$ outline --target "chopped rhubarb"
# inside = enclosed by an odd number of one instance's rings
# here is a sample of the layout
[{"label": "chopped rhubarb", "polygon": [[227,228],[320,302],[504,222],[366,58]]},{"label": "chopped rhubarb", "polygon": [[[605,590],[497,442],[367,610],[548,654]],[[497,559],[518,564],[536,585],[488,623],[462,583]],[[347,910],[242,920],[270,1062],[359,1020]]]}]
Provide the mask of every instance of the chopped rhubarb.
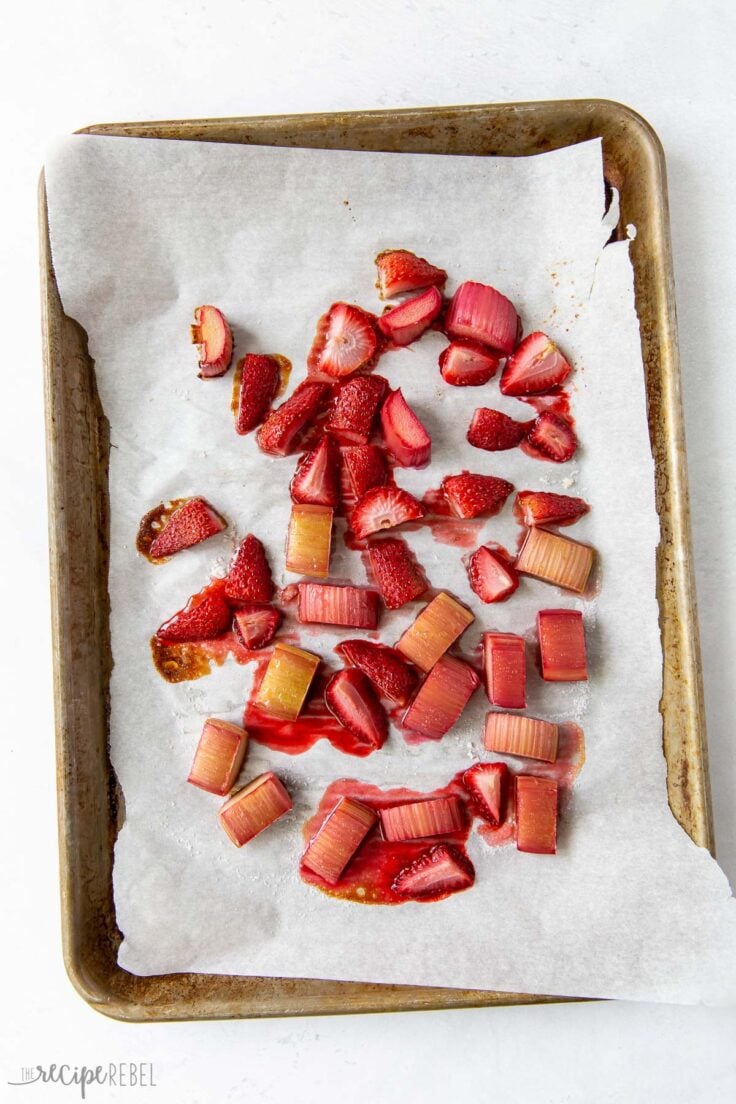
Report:
[{"label": "chopped rhubarb", "polygon": [[216,589],[205,588],[205,591],[190,598],[186,607],[160,626],[156,633],[157,639],[163,643],[190,643],[219,637],[230,628],[232,617],[231,609],[220,588]]},{"label": "chopped rhubarb", "polygon": [[424,259],[405,249],[383,251],[375,258],[378,274],[377,285],[381,299],[390,299],[407,292],[420,290],[431,286],[442,287],[448,278],[446,271],[433,265]]},{"label": "chopped rhubarb", "polygon": [[439,844],[421,853],[411,864],[401,870],[396,876],[391,887],[394,892],[411,899],[436,898],[467,889],[474,885],[475,875],[474,867],[468,858],[455,847],[447,844]]},{"label": "chopped rhubarb", "polygon": [[567,609],[549,609],[538,611],[537,622],[540,652],[542,677],[547,681],[561,682],[584,681],[588,679],[585,635],[582,615],[579,611]]},{"label": "chopped rhubarb", "polygon": [[498,370],[500,360],[491,351],[471,341],[454,341],[442,351],[439,357],[440,372],[446,383],[455,386],[480,386],[490,381]]},{"label": "chopped rhubarb", "polygon": [[360,587],[305,583],[298,586],[299,597],[298,616],[301,623],[318,623],[367,629],[373,629],[377,627],[379,613],[378,596],[375,591]]},{"label": "chopped rhubarb", "polygon": [[517,850],[524,852],[542,854],[556,854],[558,802],[558,786],[556,781],[542,777],[519,775],[516,779],[516,794]]},{"label": "chopped rhubarb", "polygon": [[422,670],[428,672],[474,620],[474,615],[464,606],[446,592],[440,592],[419,614],[410,627],[406,630],[396,646],[403,655]]},{"label": "chopped rhubarb", "polygon": [[343,796],[322,824],[318,832],[311,840],[302,857],[302,864],[321,877],[331,886],[338,883],[344,870],[378,820],[376,812],[360,802]]},{"label": "chopped rhubarb", "polygon": [[452,656],[445,655],[435,665],[425,679],[402,720],[402,726],[431,739],[441,739],[458,720],[471,697],[480,684],[479,676],[470,665]]},{"label": "chopped rhubarb", "polygon": [[383,530],[396,527],[406,522],[421,519],[424,515],[424,511],[420,503],[406,491],[394,485],[371,487],[350,513],[349,522],[351,530],[358,540]]},{"label": "chopped rhubarb", "polygon": [[223,375],[227,370],[232,359],[233,345],[231,330],[222,312],[214,306],[206,305],[196,308],[194,314],[195,322],[190,328],[191,341],[198,346],[199,358],[200,378],[209,378]]},{"label": "chopped rhubarb", "polygon": [[299,437],[306,428],[317,416],[328,389],[327,385],[316,381],[306,380],[301,383],[284,403],[269,414],[258,431],[257,438],[258,444],[262,451],[279,456],[288,454],[296,444]]},{"label": "chopped rhubarb", "polygon": [[341,642],[335,649],[347,664],[359,668],[371,681],[382,696],[391,700],[400,706],[406,706],[416,688],[417,676],[395,650],[377,643],[356,639]]},{"label": "chopped rhubarb", "polygon": [[340,458],[339,451],[329,434],[325,434],[315,448],[305,453],[300,459],[290,486],[291,499],[297,503],[336,507],[339,502],[340,474]]},{"label": "chopped rhubarb", "polygon": [[296,504],[292,506],[287,539],[286,570],[300,574],[324,578],[328,576],[332,534],[333,512],[331,507],[325,506]]},{"label": "chopped rhubarb", "polygon": [[379,813],[383,836],[387,841],[392,842],[443,836],[460,831],[465,827],[466,820],[464,808],[460,799],[455,796],[443,796],[382,808]]},{"label": "chopped rhubarb", "polygon": [[375,375],[356,377],[345,382],[340,388],[326,424],[326,429],[341,441],[354,445],[366,445],[370,437],[377,412],[388,386],[385,378]]},{"label": "chopped rhubarb", "polygon": [[571,371],[571,367],[554,342],[542,332],[534,332],[525,337],[508,359],[500,380],[500,389],[502,393],[511,396],[523,396],[542,393],[563,383]]},{"label": "chopped rhubarb", "polygon": [[459,474],[445,477],[442,481],[441,488],[454,514],[459,518],[468,519],[484,514],[491,516],[499,512],[513,490],[513,485],[506,480],[489,475],[476,474],[465,471]]},{"label": "chopped rhubarb", "polygon": [[343,449],[342,455],[350,486],[357,499],[361,499],[371,488],[385,485],[388,481],[388,467],[383,449],[375,445],[363,445]]},{"label": "chopped rhubarb", "polygon": [[256,650],[264,647],[271,642],[281,622],[281,612],[273,606],[245,603],[237,608],[234,613],[233,629],[236,635],[245,648],[252,650]]},{"label": "chopped rhubarb", "polygon": [[581,498],[548,492],[524,490],[517,494],[514,507],[515,511],[525,525],[529,527],[552,524],[557,525],[567,525],[573,523],[590,510],[588,504]]},{"label": "chopped rhubarb", "polygon": [[236,432],[244,436],[259,425],[267,414],[279,388],[281,376],[279,363],[272,355],[248,354],[238,362],[236,372],[240,379],[236,420]]},{"label": "chopped rhubarb", "polygon": [[492,287],[475,282],[469,281],[460,285],[452,298],[446,318],[445,329],[449,337],[476,341],[502,356],[507,356],[514,350],[518,337],[520,322],[515,307],[508,299]]},{"label": "chopped rhubarb", "polygon": [[430,287],[419,295],[408,300],[378,317],[377,323],[380,330],[390,341],[399,346],[407,346],[421,336],[429,327],[439,314],[442,307],[442,296],[436,287]]},{"label": "chopped rhubarb", "polygon": [[464,772],[462,779],[463,784],[470,796],[473,806],[480,816],[494,826],[500,825],[505,819],[506,798],[510,774],[508,767],[503,763],[489,763],[485,762],[476,764]]},{"label": "chopped rhubarb", "polygon": [[369,680],[359,668],[352,667],[336,673],[327,684],[324,697],[327,707],[340,723],[366,744],[379,749],[385,741],[388,734],[388,723],[386,715]]},{"label": "chopped rhubarb", "polygon": [[484,742],[487,750],[498,753],[536,759],[553,763],[557,758],[558,736],[558,726],[547,721],[518,714],[511,714],[499,712],[490,712],[486,719]]},{"label": "chopped rhubarb", "polygon": [[371,541],[368,549],[371,571],[386,606],[390,609],[396,609],[417,598],[425,592],[428,584],[405,542],[397,538]]},{"label": "chopped rhubarb", "polygon": [[232,788],[239,774],[247,746],[248,738],[247,733],[238,725],[214,718],[210,718],[205,721],[188,778],[188,782],[204,790],[224,797]]},{"label": "chopped rhubarb", "polygon": [[279,643],[276,644],[255,700],[257,705],[273,716],[283,720],[291,721],[296,720],[302,708],[312,681],[320,662],[319,657],[313,654],[291,646]]},{"label": "chopped rhubarb", "polygon": [[238,791],[220,808],[218,816],[223,828],[233,843],[240,848],[294,807],[290,797],[281,780],[272,772],[266,772],[253,780],[242,789]]},{"label": "chopped rhubarb", "polygon": [[561,463],[568,461],[574,454],[577,448],[577,439],[571,424],[565,419],[550,411],[543,411],[534,422],[526,438],[527,442],[549,459],[556,462]]},{"label": "chopped rhubarb", "polygon": [[516,563],[517,572],[533,576],[577,593],[581,593],[585,591],[594,561],[594,550],[589,546],[540,528],[530,528]]},{"label": "chopped rhubarb", "polygon": [[309,374],[320,374],[335,378],[342,378],[370,365],[375,357],[378,343],[374,316],[354,305],[339,302],[332,305],[318,321],[316,334],[307,361]]},{"label": "chopped rhubarb", "polygon": [[520,423],[501,412],[490,408],[478,408],[474,413],[467,434],[467,440],[474,447],[488,451],[503,451],[517,446],[525,438],[534,422]]},{"label": "chopped rhubarb", "polygon": [[468,561],[468,577],[472,589],[485,604],[505,600],[516,590],[519,584],[518,574],[513,566],[496,549],[481,545]]},{"label": "chopped rhubarb", "polygon": [[382,430],[386,447],[397,463],[403,467],[423,467],[429,462],[431,451],[431,439],[422,423],[406,402],[400,389],[390,392],[383,404],[380,416]]},{"label": "chopped rhubarb", "polygon": [[151,558],[157,560],[166,558],[195,545],[226,529],[226,522],[202,497],[194,497],[187,500],[172,513],[164,526],[151,543],[148,551]]},{"label": "chopped rhubarb", "polygon": [[526,707],[526,659],[524,638],[516,635],[504,633],[484,633],[483,638],[483,650],[486,693],[491,704],[507,709],[522,709]]},{"label": "chopped rhubarb", "polygon": [[264,604],[269,602],[273,593],[273,584],[270,570],[263,545],[254,535],[248,534],[241,543],[231,563],[225,582],[225,593],[228,598],[234,601],[252,602]]}]

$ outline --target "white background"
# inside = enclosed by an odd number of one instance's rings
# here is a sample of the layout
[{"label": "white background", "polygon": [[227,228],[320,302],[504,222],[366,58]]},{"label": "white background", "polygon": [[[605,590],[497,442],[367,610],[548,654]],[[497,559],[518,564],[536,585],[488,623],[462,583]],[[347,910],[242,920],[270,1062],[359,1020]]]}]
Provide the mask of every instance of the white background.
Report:
[{"label": "white background", "polygon": [[715,819],[720,863],[736,886],[736,762],[730,688],[736,659],[733,547],[736,539],[733,356],[736,340],[733,186],[736,164],[732,134],[736,16],[728,3],[621,0],[616,5],[566,0],[374,0],[366,2],[290,0],[188,4],[185,0],[46,0],[4,5],[0,21],[0,111],[2,119],[0,294],[4,330],[0,445],[4,523],[0,529],[0,677],[2,681],[1,828],[0,1100],[78,1100],[73,1087],[6,1087],[27,1064],[152,1061],[157,1089],[89,1090],[88,1099],[194,1102],[370,1099],[379,1103],[469,1099],[523,1102],[718,1102],[736,1099],[736,1010],[606,1003],[350,1018],[144,1026],[116,1024],[87,1009],[65,978],[60,953],[50,659],[35,186],[45,147],[56,136],[92,122],[598,96],[620,100],[639,110],[657,129],[667,153]]}]

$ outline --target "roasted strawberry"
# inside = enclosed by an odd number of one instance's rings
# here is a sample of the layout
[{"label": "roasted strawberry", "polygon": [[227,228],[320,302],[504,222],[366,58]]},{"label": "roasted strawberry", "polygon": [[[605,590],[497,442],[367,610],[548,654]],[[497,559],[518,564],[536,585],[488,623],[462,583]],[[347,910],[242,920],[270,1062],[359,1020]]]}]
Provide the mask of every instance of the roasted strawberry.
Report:
[{"label": "roasted strawberry", "polygon": [[377,748],[382,746],[388,734],[388,723],[386,715],[369,680],[363,672],[354,667],[339,672],[330,679],[325,690],[325,703],[330,711],[340,723],[365,743]]},{"label": "roasted strawberry", "polygon": [[424,516],[423,508],[417,500],[407,492],[396,485],[374,487],[367,491],[350,514],[349,525],[355,537],[359,540],[379,531],[395,527],[405,522],[416,520]]},{"label": "roasted strawberry", "polygon": [[428,585],[405,542],[397,538],[370,542],[368,550],[372,574],[387,608],[396,609],[424,593]]},{"label": "roasted strawberry", "polygon": [[248,433],[261,423],[267,413],[276,394],[280,383],[280,368],[276,359],[270,355],[248,354],[238,363],[237,370],[240,376],[240,386],[236,419],[236,433],[243,435]]},{"label": "roasted strawberry", "polygon": [[361,445],[344,449],[342,455],[351,489],[358,499],[362,498],[365,493],[373,487],[385,485],[388,481],[388,468],[385,456],[381,448],[374,445]]},{"label": "roasted strawberry", "polygon": [[377,324],[382,333],[395,345],[404,347],[418,339],[429,327],[442,310],[442,296],[436,287],[430,287],[419,295],[408,300],[378,317]]},{"label": "roasted strawberry", "polygon": [[442,481],[441,488],[454,514],[459,518],[468,519],[484,514],[492,515],[499,512],[513,489],[513,485],[505,480],[491,476],[471,473],[466,471],[458,475],[448,476]]},{"label": "roasted strawberry", "polygon": [[499,451],[509,449],[518,445],[525,438],[534,422],[520,423],[500,411],[487,408],[478,408],[474,413],[467,434],[467,440],[475,447],[489,451]]},{"label": "roasted strawberry", "polygon": [[235,610],[234,615],[233,627],[236,635],[245,647],[252,650],[256,650],[265,647],[273,638],[281,622],[281,612],[273,606],[250,603],[246,603]]},{"label": "roasted strawberry", "polygon": [[215,588],[210,587],[192,597],[184,608],[159,627],[156,633],[157,638],[164,643],[187,643],[212,639],[221,635],[230,628],[232,617],[231,609],[220,587]]},{"label": "roasted strawberry", "polygon": [[503,394],[514,396],[522,396],[541,393],[563,383],[571,371],[571,367],[554,342],[543,333],[535,332],[526,336],[506,362],[500,381],[500,389]]},{"label": "roasted strawberry", "polygon": [[548,492],[523,490],[517,494],[514,509],[525,525],[531,527],[539,525],[565,525],[572,524],[589,511],[589,506],[583,499],[575,497]]},{"label": "roasted strawberry", "polygon": [[191,343],[198,345],[199,357],[200,378],[209,378],[223,375],[227,370],[232,359],[233,345],[231,330],[222,312],[214,306],[206,305],[194,309],[195,322],[190,328]]},{"label": "roasted strawberry", "polygon": [[500,361],[491,351],[471,341],[454,341],[443,350],[439,357],[440,372],[445,382],[454,386],[479,386],[488,382],[495,374],[498,369]]},{"label": "roasted strawberry", "polygon": [[423,424],[406,402],[400,388],[389,393],[381,409],[381,425],[386,447],[397,463],[404,467],[423,467],[429,462],[431,451],[431,439]]},{"label": "roasted strawberry", "polygon": [[320,374],[335,378],[342,378],[370,365],[376,354],[378,343],[374,316],[354,305],[339,302],[332,305],[319,320],[315,337],[307,361],[309,374]]},{"label": "roasted strawberry", "polygon": [[567,461],[574,455],[578,444],[576,436],[570,423],[551,411],[544,411],[536,419],[526,437],[529,444],[553,461],[562,463]]},{"label": "roasted strawberry", "polygon": [[326,429],[341,441],[356,445],[365,445],[369,439],[377,411],[387,389],[387,382],[382,376],[370,375],[357,377],[349,380],[341,386],[337,394],[334,405],[326,424]]},{"label": "roasted strawberry", "polygon": [[248,534],[244,539],[234,557],[225,580],[225,594],[230,600],[260,603],[269,603],[273,592],[273,585],[270,570],[263,545],[254,535]]},{"label": "roasted strawberry", "polygon": [[513,351],[519,336],[520,323],[515,307],[508,299],[492,287],[468,280],[459,286],[450,303],[445,324],[446,333],[453,338],[470,339],[483,345],[503,356],[507,356]]},{"label": "roasted strawberry", "polygon": [[463,784],[470,796],[474,807],[480,816],[494,826],[500,825],[505,817],[506,797],[509,779],[509,771],[506,764],[498,762],[491,763],[485,762],[476,764],[464,772],[462,779]]},{"label": "roasted strawberry", "polygon": [[347,664],[358,668],[370,679],[381,695],[393,701],[400,706],[406,706],[415,690],[417,682],[417,675],[400,656],[395,650],[386,646],[358,639],[342,641],[335,650]]},{"label": "roasted strawberry", "polygon": [[472,589],[484,603],[488,603],[505,600],[516,590],[519,584],[518,574],[513,566],[496,550],[482,545],[472,556],[468,565],[468,576]]},{"label": "roasted strawberry", "polygon": [[275,455],[285,455],[290,452],[299,435],[314,419],[318,413],[329,386],[324,383],[306,380],[302,382],[285,402],[269,415],[259,429],[257,436],[258,445],[265,452]]},{"label": "roasted strawberry", "polygon": [[173,512],[162,529],[151,543],[147,553],[153,559],[163,559],[205,540],[226,528],[226,521],[201,497],[195,497],[187,500]]},{"label": "roasted strawberry", "polygon": [[475,872],[472,864],[466,856],[456,848],[447,844],[438,844],[421,853],[417,859],[398,873],[393,882],[391,887],[394,892],[403,896],[418,899],[430,897],[435,898],[463,890],[473,885],[475,878]]},{"label": "roasted strawberry", "polygon": [[432,286],[441,287],[446,282],[447,274],[443,269],[438,268],[406,249],[382,251],[375,259],[378,272],[378,283],[380,299],[390,299],[406,292],[419,290]]},{"label": "roasted strawberry", "polygon": [[339,501],[340,477],[340,459],[339,450],[328,434],[324,434],[317,447],[305,453],[300,459],[290,486],[291,498],[295,503],[330,506],[335,507]]}]

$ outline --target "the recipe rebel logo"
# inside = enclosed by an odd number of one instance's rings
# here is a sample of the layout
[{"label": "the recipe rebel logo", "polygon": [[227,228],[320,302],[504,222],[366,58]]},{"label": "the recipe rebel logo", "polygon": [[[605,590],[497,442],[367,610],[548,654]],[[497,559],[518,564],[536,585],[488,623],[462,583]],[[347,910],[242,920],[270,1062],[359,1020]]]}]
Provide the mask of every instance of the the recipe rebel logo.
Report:
[{"label": "the recipe rebel logo", "polygon": [[121,1088],[156,1088],[153,1064],[142,1062],[114,1062],[92,1067],[53,1063],[45,1066],[39,1064],[21,1067],[19,1079],[7,1081],[8,1086],[21,1087],[42,1083],[77,1088],[82,1100],[87,1100],[87,1090],[93,1086],[103,1086]]}]

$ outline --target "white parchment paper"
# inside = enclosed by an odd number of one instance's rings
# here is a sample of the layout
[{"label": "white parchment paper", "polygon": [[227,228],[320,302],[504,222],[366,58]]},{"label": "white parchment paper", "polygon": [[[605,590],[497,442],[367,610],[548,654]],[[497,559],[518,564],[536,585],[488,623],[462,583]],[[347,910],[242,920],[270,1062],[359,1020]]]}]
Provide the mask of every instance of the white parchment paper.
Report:
[{"label": "white parchment paper", "polygon": [[[121,965],[137,974],[189,971],[312,977],[668,1001],[732,1001],[736,996],[736,907],[719,866],[682,831],[668,810],[659,710],[662,659],[655,594],[656,516],[638,330],[627,242],[605,246],[616,213],[606,215],[598,141],[524,160],[295,150],[81,136],[59,143],[46,168],[53,261],[65,310],[85,327],[111,432],[112,760],[125,796],[126,819],[116,846],[114,876]],[[449,270],[448,293],[468,277],[495,285],[517,304],[527,329],[543,328],[561,343],[574,364],[573,405],[582,448],[566,466],[541,463],[516,450],[489,455],[468,447],[463,434],[475,406],[491,405],[523,418],[530,408],[500,396],[496,380],[483,388],[450,388],[440,380],[436,360],[445,340],[435,333],[382,359],[379,371],[403,391],[433,435],[432,464],[427,470],[399,472],[398,482],[419,495],[462,468],[502,475],[521,487],[581,493],[593,510],[570,534],[593,543],[600,553],[601,590],[589,603],[528,579],[505,605],[483,607],[469,589],[459,549],[438,543],[426,529],[406,534],[434,586],[447,587],[473,608],[478,618],[462,642],[471,649],[485,628],[532,633],[537,608],[565,604],[584,610],[592,676],[588,685],[546,685],[530,670],[529,711],[556,720],[578,720],[586,732],[587,758],[565,818],[557,857],[521,855],[512,847],[491,849],[473,832],[468,849],[478,874],[474,889],[429,906],[368,907],[329,898],[299,881],[300,828],[330,781],[349,776],[380,785],[433,790],[482,753],[482,694],[443,741],[408,748],[395,730],[383,750],[363,760],[344,755],[325,742],[294,758],[251,743],[242,780],[271,767],[283,777],[294,799],[294,811],[240,852],[232,847],[216,821],[219,800],[185,783],[203,719],[212,714],[240,722],[253,673],[231,661],[199,681],[168,686],[151,666],[150,633],[227,563],[239,537],[253,530],[267,545],[278,585],[295,580],[282,571],[293,459],[264,458],[252,437],[236,437],[229,408],[232,376],[200,382],[187,330],[195,305],[217,303],[233,324],[237,357],[248,351],[280,352],[294,361],[292,385],[301,380],[316,321],[332,300],[347,299],[379,312],[373,258],[382,248],[407,247]],[[227,532],[155,568],[135,554],[135,534],[142,513],[163,499],[203,494],[230,520]],[[486,521],[477,537],[516,546],[510,502],[501,516]],[[336,540],[333,573],[365,579],[361,559]],[[340,636],[318,627],[303,630],[304,646],[328,656]],[[418,609],[417,603],[383,619],[382,638],[393,642]]]}]

